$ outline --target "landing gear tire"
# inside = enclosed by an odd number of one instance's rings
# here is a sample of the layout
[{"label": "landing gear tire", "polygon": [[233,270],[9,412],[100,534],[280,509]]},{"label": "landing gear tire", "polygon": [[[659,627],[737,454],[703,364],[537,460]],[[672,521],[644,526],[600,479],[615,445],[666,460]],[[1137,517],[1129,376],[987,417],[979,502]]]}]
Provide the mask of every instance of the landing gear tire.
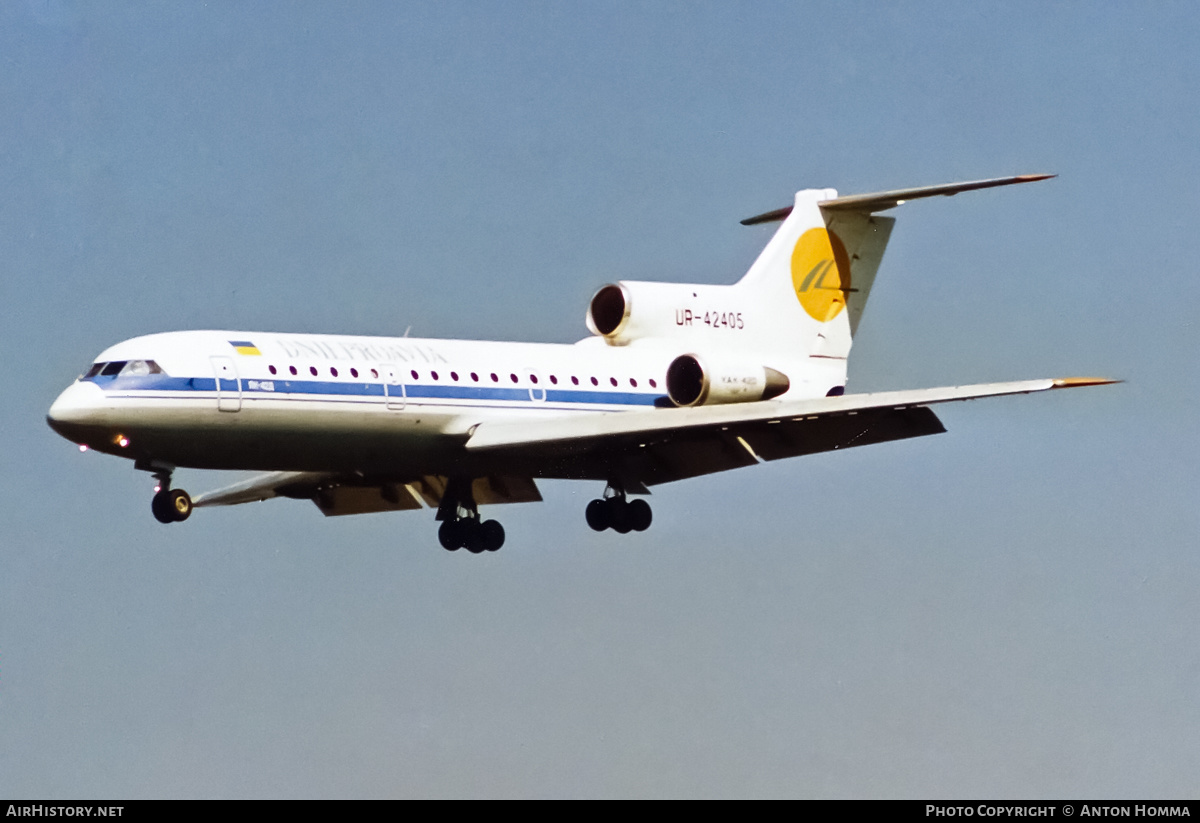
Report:
[{"label": "landing gear tire", "polygon": [[465,528],[465,547],[471,554],[479,554],[485,551],[483,536],[481,525],[478,520],[463,520],[461,522]]},{"label": "landing gear tire", "polygon": [[160,523],[182,522],[190,516],[193,507],[191,499],[187,492],[181,489],[164,489],[153,496],[151,508],[154,516]]},{"label": "landing gear tire", "polygon": [[640,532],[647,530],[651,524],[652,520],[652,511],[650,505],[644,500],[640,499],[636,499],[628,502],[628,518],[633,530]]},{"label": "landing gear tire", "polygon": [[587,506],[585,510],[585,516],[588,526],[599,533],[605,530],[611,525],[609,511],[609,507],[606,500],[600,499],[593,499]]},{"label": "landing gear tire", "polygon": [[174,522],[174,517],[170,509],[169,492],[165,490],[154,495],[152,499],[151,507],[153,515],[158,522],[166,524]]},{"label": "landing gear tire", "polygon": [[463,548],[474,554],[497,551],[504,543],[505,533],[501,524],[493,519],[481,523],[478,519],[463,518],[445,521],[440,525],[438,534],[441,545],[450,552]]},{"label": "landing gear tire", "polygon": [[609,510],[609,515],[612,529],[620,534],[626,534],[633,529],[633,524],[630,516],[629,505],[624,499],[616,498],[611,498],[607,503]]},{"label": "landing gear tire", "polygon": [[483,521],[480,527],[481,541],[485,551],[494,552],[501,548],[505,539],[505,533],[503,527],[498,521],[493,520]]},{"label": "landing gear tire", "polygon": [[168,492],[169,505],[173,518],[176,522],[181,522],[185,520],[190,516],[193,507],[191,499],[187,492],[181,489],[173,489]]},{"label": "landing gear tire", "polygon": [[494,520],[482,521],[471,489],[471,478],[459,476],[450,478],[438,508],[438,520],[442,522],[438,532],[440,544],[451,552],[465,547],[472,554],[497,551],[504,543],[505,533],[501,524]]},{"label": "landing gear tire", "polygon": [[452,551],[456,551],[464,545],[463,535],[461,526],[463,521],[455,520],[448,520],[443,522],[439,528],[438,535],[439,541],[445,550]]},{"label": "landing gear tire", "polygon": [[599,532],[610,528],[623,535],[631,531],[645,531],[652,523],[652,510],[648,503],[643,499],[628,500],[623,497],[609,497],[590,501],[585,510],[585,517],[589,527]]}]

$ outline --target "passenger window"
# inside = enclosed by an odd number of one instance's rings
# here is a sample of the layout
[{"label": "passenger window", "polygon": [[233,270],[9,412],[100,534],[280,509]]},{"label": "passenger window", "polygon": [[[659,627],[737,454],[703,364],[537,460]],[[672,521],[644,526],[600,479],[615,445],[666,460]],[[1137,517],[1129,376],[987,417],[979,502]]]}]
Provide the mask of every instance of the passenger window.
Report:
[{"label": "passenger window", "polygon": [[651,388],[656,388],[657,384],[655,379],[649,379],[649,384]]},{"label": "passenger window", "polygon": [[518,382],[518,378],[516,374],[515,373],[510,375],[511,376],[511,380],[514,384]]},{"label": "passenger window", "polygon": [[637,380],[632,378],[631,377],[630,382],[631,386],[635,388],[637,387]]},{"label": "passenger window", "polygon": [[276,375],[277,374],[277,370],[275,366],[273,365],[269,365],[269,371],[272,375]]},{"label": "passenger window", "polygon": [[477,373],[473,372],[470,375],[470,376],[473,382],[478,382],[479,380]]},{"label": "passenger window", "polygon": [[498,377],[496,373],[492,373],[491,372],[490,377],[493,383],[498,382]]},{"label": "passenger window", "polygon": [[557,385],[558,381],[556,376],[554,375],[550,375],[550,382],[555,385]]},{"label": "passenger window", "polygon": [[331,370],[331,374],[334,378],[338,376],[338,372],[336,368],[335,367],[331,367],[330,372]]},{"label": "passenger window", "polygon": [[315,367],[310,367],[310,372],[312,376],[316,376],[318,375],[318,371],[316,367],[314,366]]},{"label": "passenger window", "polygon": [[573,376],[570,378],[573,385],[579,385],[579,381],[577,377]]},{"label": "passenger window", "polygon": [[617,387],[618,386],[618,382],[616,378],[614,377],[610,377],[610,382],[613,387]]},{"label": "passenger window", "polygon": [[591,382],[593,386],[598,386],[598,381],[596,377],[591,377]]},{"label": "passenger window", "polygon": [[453,371],[450,373],[451,379],[455,382],[457,382],[459,378],[457,372]]},{"label": "passenger window", "polygon": [[438,373],[435,371],[431,371],[431,376],[432,380],[437,381],[438,379]]},{"label": "passenger window", "polygon": [[351,368],[351,376],[354,378],[358,378],[359,374],[356,368]]},{"label": "passenger window", "polygon": [[290,366],[289,369],[291,375],[295,376],[298,374],[297,369],[295,366]]}]

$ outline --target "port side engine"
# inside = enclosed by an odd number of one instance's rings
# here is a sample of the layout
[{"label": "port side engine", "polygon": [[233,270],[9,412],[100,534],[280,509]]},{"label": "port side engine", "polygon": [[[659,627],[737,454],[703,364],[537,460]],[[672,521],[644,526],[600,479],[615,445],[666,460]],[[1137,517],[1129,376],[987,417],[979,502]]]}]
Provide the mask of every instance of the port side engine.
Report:
[{"label": "port side engine", "polygon": [[674,359],[667,370],[666,385],[669,399],[677,406],[699,406],[767,400],[782,395],[791,387],[787,376],[775,369],[749,362],[737,355],[685,354]]}]

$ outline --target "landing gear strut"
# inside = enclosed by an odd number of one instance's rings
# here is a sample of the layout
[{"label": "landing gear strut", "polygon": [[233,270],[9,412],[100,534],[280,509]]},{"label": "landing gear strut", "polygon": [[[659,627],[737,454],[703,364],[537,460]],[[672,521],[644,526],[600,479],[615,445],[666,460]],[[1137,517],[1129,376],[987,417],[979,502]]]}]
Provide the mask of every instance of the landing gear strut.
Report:
[{"label": "landing gear strut", "polygon": [[604,497],[590,501],[585,510],[585,516],[588,524],[594,531],[603,531],[610,528],[621,534],[648,529],[652,521],[652,511],[648,503],[642,499],[627,500],[623,485],[611,481],[605,490]]},{"label": "landing gear strut", "polygon": [[157,470],[153,473],[159,484],[158,489],[152,499],[151,506],[152,513],[157,520],[162,523],[182,522],[190,516],[192,509],[192,501],[187,492],[181,489],[170,489],[171,471]]},{"label": "landing gear strut", "polygon": [[456,478],[449,481],[436,518],[442,522],[438,531],[439,541],[446,550],[455,551],[462,547],[474,554],[497,551],[504,543],[505,533],[501,524],[494,520],[481,521],[471,490],[469,480]]}]

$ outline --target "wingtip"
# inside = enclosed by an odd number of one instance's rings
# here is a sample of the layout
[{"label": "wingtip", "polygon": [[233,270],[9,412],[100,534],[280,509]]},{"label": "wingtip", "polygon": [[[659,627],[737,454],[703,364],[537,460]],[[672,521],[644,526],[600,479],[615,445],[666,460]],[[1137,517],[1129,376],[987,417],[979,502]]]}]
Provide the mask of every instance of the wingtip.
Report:
[{"label": "wingtip", "polygon": [[1064,388],[1086,386],[1115,384],[1124,382],[1124,380],[1098,377],[1070,377],[1066,378],[1058,378],[1053,381],[1053,388]]},{"label": "wingtip", "polygon": [[1031,182],[1055,178],[1058,174],[1027,174],[1023,175],[1018,175],[1016,179],[1020,180],[1022,182]]}]

